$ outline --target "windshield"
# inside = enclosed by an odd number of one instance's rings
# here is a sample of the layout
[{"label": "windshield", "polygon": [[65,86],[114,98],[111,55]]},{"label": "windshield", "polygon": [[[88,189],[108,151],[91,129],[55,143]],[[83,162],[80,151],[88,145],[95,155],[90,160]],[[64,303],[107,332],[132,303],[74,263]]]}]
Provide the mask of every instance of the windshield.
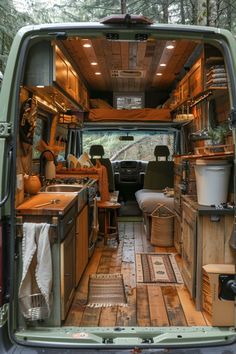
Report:
[{"label": "windshield", "polygon": [[109,157],[111,161],[118,160],[140,160],[147,161],[154,160],[154,155],[153,153],[156,145],[167,145],[169,148],[171,157],[173,155],[174,145],[174,132],[148,131],[137,131],[133,132],[127,131],[83,131],[83,152],[89,152],[90,146],[96,144],[104,146],[105,157]]}]

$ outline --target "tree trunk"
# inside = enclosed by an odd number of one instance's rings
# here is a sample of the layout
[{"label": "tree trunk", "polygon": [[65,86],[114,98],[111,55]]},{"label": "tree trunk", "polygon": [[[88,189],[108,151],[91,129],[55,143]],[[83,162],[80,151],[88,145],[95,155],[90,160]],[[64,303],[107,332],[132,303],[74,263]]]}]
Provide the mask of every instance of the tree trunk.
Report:
[{"label": "tree trunk", "polygon": [[185,24],[185,17],[184,4],[184,0],[180,0],[180,10],[181,24]]},{"label": "tree trunk", "polygon": [[121,14],[126,14],[126,0],[121,0]]},{"label": "tree trunk", "polygon": [[169,1],[165,0],[167,1],[164,0],[162,5],[163,17],[163,23],[168,23],[169,15],[168,11],[169,5]]},{"label": "tree trunk", "polygon": [[230,32],[232,29],[232,0],[228,0],[227,3],[228,7],[227,5],[227,28]]},{"label": "tree trunk", "polygon": [[[198,0],[197,3],[197,10],[196,8],[197,14],[197,23],[195,24],[202,25],[206,25],[207,23],[206,8],[206,4],[205,0]],[[208,3],[209,0],[207,0]]]}]

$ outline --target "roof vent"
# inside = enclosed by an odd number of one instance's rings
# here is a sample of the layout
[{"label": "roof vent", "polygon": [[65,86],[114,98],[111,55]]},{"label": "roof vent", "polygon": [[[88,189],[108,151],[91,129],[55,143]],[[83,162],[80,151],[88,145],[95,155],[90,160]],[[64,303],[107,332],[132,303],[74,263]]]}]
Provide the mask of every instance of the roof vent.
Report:
[{"label": "roof vent", "polygon": [[111,77],[124,78],[143,78],[145,75],[145,71],[143,70],[111,70]]}]

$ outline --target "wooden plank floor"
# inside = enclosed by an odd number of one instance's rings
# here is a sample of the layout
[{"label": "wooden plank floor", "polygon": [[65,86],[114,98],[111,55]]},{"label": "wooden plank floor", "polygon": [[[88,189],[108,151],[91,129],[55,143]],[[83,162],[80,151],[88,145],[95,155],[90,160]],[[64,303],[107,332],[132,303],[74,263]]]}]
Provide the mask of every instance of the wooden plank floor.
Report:
[{"label": "wooden plank floor", "polygon": [[[176,285],[160,286],[156,284],[136,284],[135,263],[135,252],[171,252],[176,253],[175,248],[153,247],[146,238],[142,222],[119,222],[120,243],[118,247],[114,240],[110,240],[108,245],[104,247],[103,242],[99,242],[90,261],[76,290],[75,297],[65,323],[66,326],[157,326],[204,326],[209,325],[204,316],[200,311],[196,311],[194,304],[190,297],[185,285]],[[95,273],[122,273],[123,275],[128,303],[128,307],[92,308],[86,307],[89,275]],[[181,258],[177,254],[176,259],[181,270]]]}]

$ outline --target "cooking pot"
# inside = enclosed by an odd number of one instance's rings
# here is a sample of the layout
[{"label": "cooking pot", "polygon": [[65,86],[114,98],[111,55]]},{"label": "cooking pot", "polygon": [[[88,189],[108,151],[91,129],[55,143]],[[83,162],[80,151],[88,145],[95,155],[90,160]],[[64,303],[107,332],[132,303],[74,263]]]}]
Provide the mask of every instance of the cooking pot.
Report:
[{"label": "cooking pot", "polygon": [[24,191],[29,194],[37,194],[41,187],[41,183],[39,178],[38,175],[25,175],[24,180]]}]

